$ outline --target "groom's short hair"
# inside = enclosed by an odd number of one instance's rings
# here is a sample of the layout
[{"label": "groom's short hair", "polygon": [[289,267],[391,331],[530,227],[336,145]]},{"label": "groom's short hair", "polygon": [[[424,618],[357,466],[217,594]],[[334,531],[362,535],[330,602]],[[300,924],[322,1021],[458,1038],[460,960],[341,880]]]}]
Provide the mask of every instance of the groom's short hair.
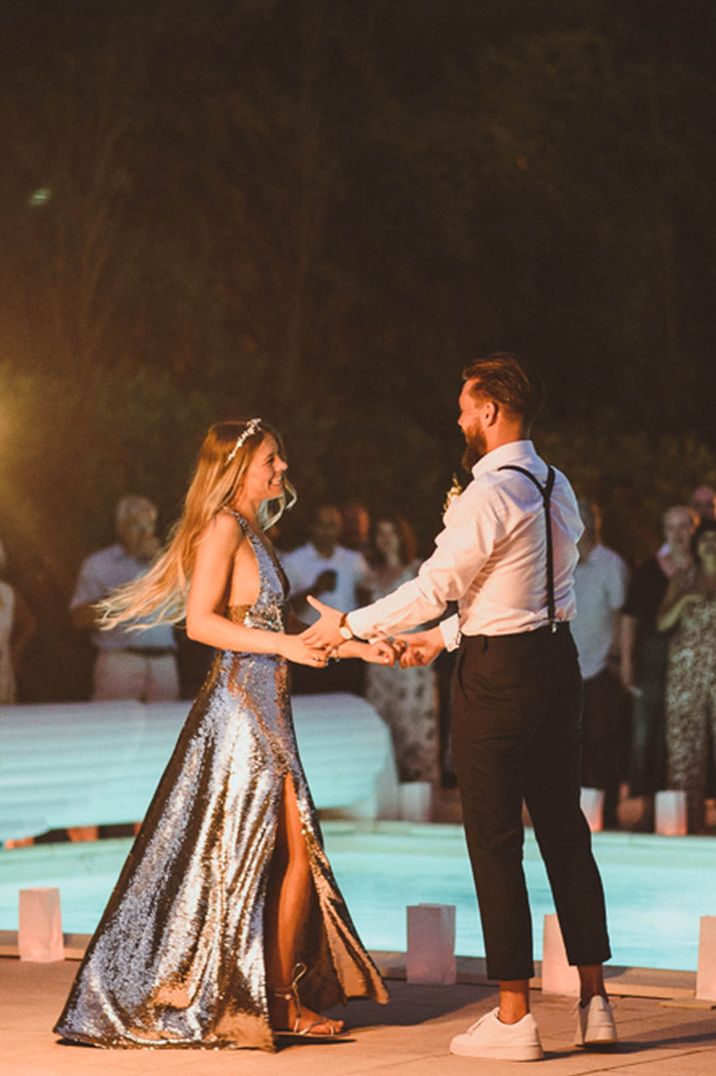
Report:
[{"label": "groom's short hair", "polygon": [[526,430],[530,429],[535,417],[543,405],[545,396],[544,384],[540,375],[528,364],[511,352],[495,352],[484,358],[477,358],[463,370],[463,380],[468,381],[475,380],[476,384],[471,388],[475,395],[488,397],[498,403],[511,415],[522,419]]}]

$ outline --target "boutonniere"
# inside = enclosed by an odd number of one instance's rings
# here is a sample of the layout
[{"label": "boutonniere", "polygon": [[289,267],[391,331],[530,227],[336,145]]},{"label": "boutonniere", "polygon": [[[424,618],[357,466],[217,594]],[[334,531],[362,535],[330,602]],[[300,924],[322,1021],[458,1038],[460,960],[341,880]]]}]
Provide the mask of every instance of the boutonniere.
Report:
[{"label": "boutonniere", "polygon": [[445,515],[453,503],[463,492],[463,488],[460,483],[455,472],[452,476],[452,482],[450,487],[447,491],[443,507],[443,515]]}]

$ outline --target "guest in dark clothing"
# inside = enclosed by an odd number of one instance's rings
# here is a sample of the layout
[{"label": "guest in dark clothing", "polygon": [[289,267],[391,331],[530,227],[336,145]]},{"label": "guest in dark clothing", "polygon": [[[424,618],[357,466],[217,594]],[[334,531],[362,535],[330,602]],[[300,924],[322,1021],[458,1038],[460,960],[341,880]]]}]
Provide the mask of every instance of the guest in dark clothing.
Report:
[{"label": "guest in dark clothing", "polygon": [[582,737],[583,741],[582,782],[584,787],[604,790],[604,827],[615,828],[617,823],[616,811],[628,744],[626,731],[624,691],[609,662],[615,647],[615,635],[627,591],[628,569],[620,555],[601,543],[602,516],[598,505],[583,497],[578,503],[584,531],[578,543],[579,561],[575,570],[575,587],[577,610],[572,626],[583,682]]},{"label": "guest in dark clothing", "polygon": [[642,798],[642,815],[639,828],[650,829],[653,825],[653,797],[656,791],[665,787],[666,774],[665,720],[664,697],[669,638],[657,628],[658,611],[675,571],[687,571],[692,565],[691,540],[698,522],[695,512],[685,505],[667,509],[663,519],[666,547],[639,567],[633,575],[622,614],[621,635],[621,674],[623,684],[633,697],[631,754],[629,772],[631,794]]}]

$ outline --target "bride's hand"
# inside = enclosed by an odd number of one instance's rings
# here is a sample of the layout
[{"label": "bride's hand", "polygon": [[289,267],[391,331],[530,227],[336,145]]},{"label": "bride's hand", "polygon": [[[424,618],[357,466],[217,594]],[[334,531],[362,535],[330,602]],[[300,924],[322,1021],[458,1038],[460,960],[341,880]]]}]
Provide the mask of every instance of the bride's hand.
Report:
[{"label": "bride's hand", "polygon": [[403,647],[395,642],[386,640],[379,640],[375,642],[363,644],[364,649],[360,656],[365,662],[393,666],[399,659],[401,655]]},{"label": "bride's hand", "polygon": [[328,659],[325,651],[308,645],[304,642],[301,635],[285,635],[283,639],[280,652],[282,656],[294,663],[316,668],[324,668]]},{"label": "bride's hand", "polygon": [[369,663],[392,666],[396,664],[400,657],[404,648],[402,644],[392,640],[382,639],[371,643],[355,640],[344,642],[332,652],[339,658],[357,658]]}]

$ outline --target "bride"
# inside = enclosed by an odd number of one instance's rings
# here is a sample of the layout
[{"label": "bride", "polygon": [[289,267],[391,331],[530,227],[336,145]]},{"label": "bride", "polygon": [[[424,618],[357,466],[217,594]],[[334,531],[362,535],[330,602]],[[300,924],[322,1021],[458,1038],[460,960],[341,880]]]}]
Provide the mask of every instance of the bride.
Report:
[{"label": "bride", "polygon": [[[180,519],[164,552],[145,576],[114,593],[103,603],[106,625],[142,619],[143,624],[186,621],[187,635],[216,649],[213,665],[196,699],[78,973],[55,1031],[66,1040],[106,1047],[274,1047],[277,1033],[326,1038],[342,1033],[342,1023],[319,1015],[321,1010],[354,996],[388,1000],[381,978],[358,937],[323,850],[320,829],[296,745],[290,706],[287,661],[322,667],[327,657],[283,626],[287,584],[265,532],[295,500],[280,436],[262,419],[218,423],[206,434]],[[337,655],[390,664],[394,657],[387,644],[342,643]]]}]

